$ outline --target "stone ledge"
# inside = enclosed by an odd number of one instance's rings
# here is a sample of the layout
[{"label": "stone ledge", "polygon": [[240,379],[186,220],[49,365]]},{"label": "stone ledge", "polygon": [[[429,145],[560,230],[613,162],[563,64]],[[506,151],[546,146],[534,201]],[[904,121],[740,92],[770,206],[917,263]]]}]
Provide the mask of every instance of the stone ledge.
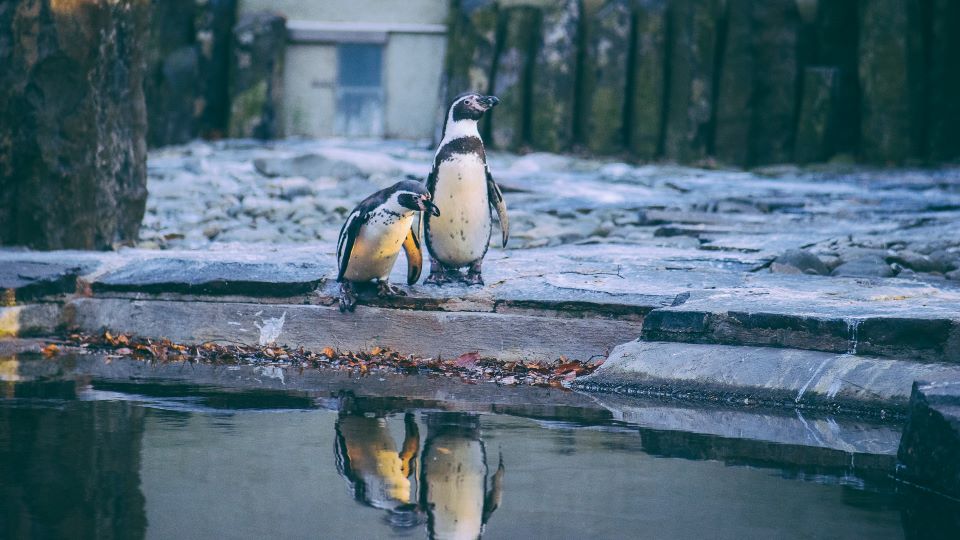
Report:
[{"label": "stone ledge", "polygon": [[75,292],[77,277],[85,270],[82,266],[68,263],[24,261],[13,260],[3,262],[0,266],[0,305],[12,305],[16,303],[35,299],[50,295],[55,295]]},{"label": "stone ledge", "polygon": [[[381,299],[370,293],[362,295],[360,304],[399,315],[431,311],[569,319],[632,322],[637,333],[625,337],[624,342],[642,335],[644,340],[787,347],[840,353],[844,352],[930,362],[954,362],[960,359],[960,289],[902,279],[866,279],[742,272],[737,268],[752,260],[750,255],[727,253],[718,260],[685,250],[604,244],[489,252],[485,287],[413,285],[405,297]],[[123,250],[115,253],[35,252],[0,250],[0,266],[26,264],[79,266],[82,273],[72,288],[97,298],[238,303],[337,305],[333,245],[320,243],[313,245],[258,247],[232,245],[209,251]],[[405,280],[402,257],[391,278],[397,283]]]},{"label": "stone ledge", "polygon": [[616,347],[602,367],[591,375],[576,380],[573,386],[583,389],[643,395],[678,395],[689,399],[744,404],[757,404],[794,409],[824,410],[881,415],[900,414],[906,411],[913,380],[923,380],[941,382],[960,381],[960,367],[942,364],[931,364],[811,351],[757,347],[644,342],[636,341]]},{"label": "stone ledge", "polygon": [[353,313],[340,313],[338,308],[314,305],[133,300],[114,298],[78,298],[67,304],[72,326],[84,332],[94,333],[104,330],[150,338],[167,338],[177,342],[191,344],[215,341],[228,343],[263,344],[271,342],[315,351],[328,347],[350,351],[369,350],[377,346],[426,357],[454,358],[466,352],[477,351],[483,356],[507,360],[553,361],[562,356],[582,360],[605,356],[614,345],[634,338],[641,331],[638,321],[598,319],[558,319],[547,317],[468,312],[413,311],[361,306]]},{"label": "stone ledge", "polygon": [[960,500],[960,378],[952,381],[937,383],[917,382],[913,385],[907,422],[898,452],[898,459],[901,465],[897,471],[898,477],[941,494]]}]

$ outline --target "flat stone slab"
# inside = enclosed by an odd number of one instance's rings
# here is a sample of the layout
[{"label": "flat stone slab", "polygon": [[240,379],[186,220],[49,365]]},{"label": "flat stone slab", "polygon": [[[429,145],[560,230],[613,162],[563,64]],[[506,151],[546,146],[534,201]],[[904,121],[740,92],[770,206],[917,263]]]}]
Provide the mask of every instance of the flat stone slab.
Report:
[{"label": "flat stone slab", "polygon": [[591,375],[575,380],[574,386],[581,389],[618,392],[631,394],[678,395],[695,399],[728,403],[759,404],[793,409],[838,410],[886,415],[906,411],[913,381],[921,380],[956,384],[960,379],[960,365],[928,364],[841,354],[763,347],[704,345],[635,341],[617,347],[602,366]]},{"label": "flat stone slab", "polygon": [[319,351],[326,347],[347,351],[358,351],[381,347],[426,357],[451,359],[475,350],[485,357],[495,357],[504,360],[553,361],[562,356],[582,360],[604,357],[615,344],[631,339],[640,333],[640,322],[631,320],[609,320],[597,318],[556,318],[544,316],[471,312],[416,311],[360,306],[352,313],[340,313],[337,308],[319,305],[224,302],[189,302],[170,300],[139,300],[94,297],[74,299],[68,306],[74,327],[93,334],[105,330],[150,338],[167,338],[180,343],[195,344],[211,341],[252,345],[279,344]]},{"label": "flat stone slab", "polygon": [[[581,246],[490,251],[485,264],[485,287],[456,285],[437,287],[419,284],[408,288],[408,296],[382,300],[368,290],[359,303],[412,317],[413,310],[629,321],[636,333],[625,336],[624,342],[642,336],[644,340],[776,346],[934,362],[956,362],[960,357],[960,289],[901,279],[868,279],[776,274],[743,271],[763,261],[748,253],[730,252],[720,257],[674,248],[594,244]],[[227,245],[204,251],[167,251],[131,249],[118,252],[84,254],[83,263],[94,269],[72,287],[94,297],[239,302],[290,303],[335,306],[338,298],[332,243],[265,247]],[[62,254],[0,250],[0,266],[55,264]],[[391,275],[395,283],[405,282],[403,256]],[[374,340],[373,329],[360,326],[350,330]],[[401,342],[377,344],[399,348]],[[609,342],[604,347],[611,348],[621,342]]]},{"label": "flat stone slab", "polygon": [[74,292],[76,287],[76,279],[84,269],[81,265],[52,262],[37,262],[25,260],[0,263],[0,305],[13,304],[19,301],[31,300],[43,296]]},{"label": "flat stone slab", "polygon": [[644,443],[651,452],[680,457],[697,457],[680,454],[678,441],[685,435],[696,434],[711,437],[714,458],[725,459],[739,458],[754,462],[761,461],[810,465],[807,449],[813,447],[822,449],[818,465],[889,471],[893,469],[902,426],[898,423],[873,423],[861,420],[806,413],[708,406],[695,407],[668,400],[647,399],[617,394],[594,394],[596,402],[609,410],[614,420],[644,427]]},{"label": "flat stone slab", "polygon": [[93,291],[111,291],[153,293],[175,293],[205,295],[237,295],[253,297],[286,297],[310,293],[325,281],[330,271],[329,265],[301,261],[281,262],[230,260],[198,260],[186,258],[144,258],[131,261],[117,269],[109,271],[97,277],[92,283]]},{"label": "flat stone slab", "polygon": [[960,381],[956,380],[949,382],[918,382],[913,385],[907,422],[899,449],[898,458],[900,465],[897,470],[898,477],[945,495],[960,500]]}]

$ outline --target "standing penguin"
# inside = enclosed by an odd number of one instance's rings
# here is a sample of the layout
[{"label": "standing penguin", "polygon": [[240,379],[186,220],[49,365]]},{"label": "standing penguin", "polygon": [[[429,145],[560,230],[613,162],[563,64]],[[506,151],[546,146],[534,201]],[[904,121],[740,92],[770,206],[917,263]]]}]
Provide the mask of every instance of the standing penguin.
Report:
[{"label": "standing penguin", "polygon": [[401,248],[406,252],[408,263],[408,284],[413,285],[419,278],[422,268],[422,254],[418,238],[412,227],[415,212],[422,211],[429,215],[440,216],[439,210],[431,201],[431,195],[420,182],[405,180],[373,194],[359,204],[349,215],[340,232],[337,249],[338,265],[337,280],[340,284],[340,311],[353,311],[356,301],[352,283],[377,280],[379,296],[406,295],[403,291],[390,284],[388,278]]},{"label": "standing penguin", "polygon": [[502,232],[502,246],[506,245],[509,234],[509,224],[501,190],[494,181],[487,165],[483,143],[478,130],[478,122],[486,111],[499,104],[498,98],[470,93],[456,98],[448,109],[441,142],[436,152],[433,168],[427,179],[427,187],[442,216],[426,214],[424,219],[426,243],[431,255],[431,272],[425,283],[442,284],[460,276],[459,268],[468,267],[466,281],[471,284],[482,284],[481,265],[488,248],[492,228],[491,207],[496,209]]}]

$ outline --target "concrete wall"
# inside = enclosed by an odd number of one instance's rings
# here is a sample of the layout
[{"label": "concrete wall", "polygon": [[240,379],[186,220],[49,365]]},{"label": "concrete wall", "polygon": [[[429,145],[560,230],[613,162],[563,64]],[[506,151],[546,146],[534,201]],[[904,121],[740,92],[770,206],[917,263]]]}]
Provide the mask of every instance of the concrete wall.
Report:
[{"label": "concrete wall", "polygon": [[331,22],[362,22],[420,24],[445,24],[448,8],[448,2],[444,0],[240,0],[240,12],[263,10],[270,10],[283,13],[290,19],[298,19]]},{"label": "concrete wall", "polygon": [[[414,139],[429,138],[432,134],[446,45],[445,34],[425,33],[404,25],[444,25],[447,17],[448,1],[435,0],[241,0],[240,13],[264,10],[276,11],[285,15],[290,23],[320,23],[333,29],[335,35],[338,24],[348,25],[351,32],[386,32],[383,55],[384,122],[383,132],[386,137]],[[346,35],[342,38],[293,41],[287,48],[284,78],[284,133],[293,136],[327,137],[336,135],[337,39],[347,44],[354,39]]]}]

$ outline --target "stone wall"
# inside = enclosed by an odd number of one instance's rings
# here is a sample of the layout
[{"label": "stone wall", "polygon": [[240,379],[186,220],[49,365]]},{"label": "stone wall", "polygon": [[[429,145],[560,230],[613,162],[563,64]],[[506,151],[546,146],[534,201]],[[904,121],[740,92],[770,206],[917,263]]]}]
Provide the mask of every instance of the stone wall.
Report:
[{"label": "stone wall", "polygon": [[446,101],[465,90],[497,94],[511,110],[497,110],[483,130],[494,147],[511,150],[586,151],[591,153],[694,163],[714,161],[743,166],[798,161],[826,161],[839,155],[880,164],[939,162],[960,160],[960,53],[960,3],[947,0],[773,0],[761,2],[749,0],[452,0],[444,89]]}]

